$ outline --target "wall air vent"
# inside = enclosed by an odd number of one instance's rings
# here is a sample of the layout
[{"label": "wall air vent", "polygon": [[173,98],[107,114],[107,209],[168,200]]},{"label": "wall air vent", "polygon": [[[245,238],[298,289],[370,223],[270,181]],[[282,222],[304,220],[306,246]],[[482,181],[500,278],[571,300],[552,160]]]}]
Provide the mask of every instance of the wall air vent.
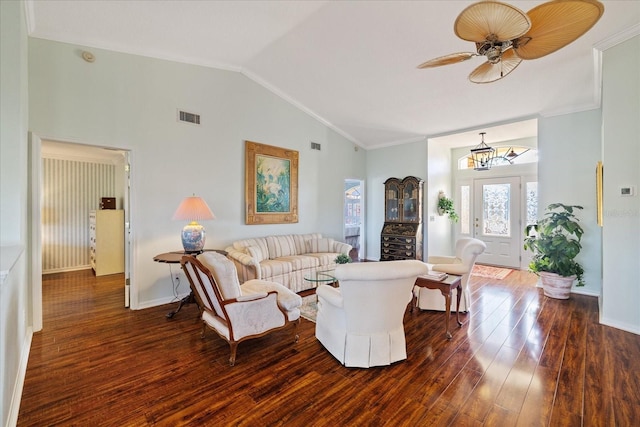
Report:
[{"label": "wall air vent", "polygon": [[179,121],[193,124],[200,125],[200,115],[198,114],[188,112],[180,110],[178,110],[178,119]]},{"label": "wall air vent", "polygon": [[311,142],[311,148],[312,150],[316,150],[320,151],[321,149],[321,143]]}]

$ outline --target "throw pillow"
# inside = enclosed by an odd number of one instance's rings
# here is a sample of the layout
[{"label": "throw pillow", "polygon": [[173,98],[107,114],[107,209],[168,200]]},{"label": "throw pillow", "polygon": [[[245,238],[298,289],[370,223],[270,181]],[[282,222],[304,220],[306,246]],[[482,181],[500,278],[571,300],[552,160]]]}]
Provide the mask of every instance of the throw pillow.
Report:
[{"label": "throw pillow", "polygon": [[308,253],[312,253],[333,252],[334,240],[330,238],[321,238],[319,239],[311,239],[307,242],[308,244]]},{"label": "throw pillow", "polygon": [[285,235],[281,236],[267,236],[266,239],[270,259],[274,259],[282,257],[297,255],[295,243],[293,237],[290,235]]},{"label": "throw pillow", "polygon": [[246,247],[246,251],[249,256],[250,256],[258,262],[260,262],[268,258],[267,254],[264,254],[264,253],[260,247],[256,246],[248,246],[250,247]]}]

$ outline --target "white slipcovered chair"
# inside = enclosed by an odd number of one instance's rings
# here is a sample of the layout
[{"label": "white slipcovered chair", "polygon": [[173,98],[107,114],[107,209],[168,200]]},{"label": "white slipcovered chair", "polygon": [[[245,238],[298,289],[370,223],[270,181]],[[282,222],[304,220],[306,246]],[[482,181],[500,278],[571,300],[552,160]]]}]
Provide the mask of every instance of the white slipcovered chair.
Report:
[{"label": "white slipcovered chair", "polygon": [[417,260],[401,260],[384,262],[344,264],[336,267],[335,276],[339,282],[338,289],[328,285],[321,285],[317,288],[318,308],[316,323],[316,337],[329,352],[345,366],[366,368],[374,366],[388,365],[394,362],[406,359],[406,346],[403,319],[408,303],[412,301],[412,290],[418,276],[427,272],[427,265]]},{"label": "white slipcovered chair", "polygon": [[[472,270],[478,255],[482,254],[486,248],[485,243],[479,239],[471,238],[461,238],[456,243],[454,256],[432,256],[428,257],[428,266],[430,270],[444,272],[450,274],[462,276],[462,286],[463,292],[460,307],[460,312],[466,312],[470,310],[470,298],[469,281]],[[417,304],[420,309],[427,310],[432,310],[445,311],[446,307],[445,300],[440,291],[416,286],[414,289],[414,294],[417,298]]]},{"label": "white slipcovered chair", "polygon": [[297,328],[302,300],[300,296],[278,283],[254,279],[240,285],[234,263],[224,256],[215,252],[204,252],[196,257],[192,256],[182,256],[181,265],[187,277],[199,307],[203,324],[202,335],[203,339],[208,326],[230,344],[230,356],[229,363],[232,367],[235,362],[237,346],[239,342],[264,335],[292,324],[294,331],[294,342],[298,341]]}]

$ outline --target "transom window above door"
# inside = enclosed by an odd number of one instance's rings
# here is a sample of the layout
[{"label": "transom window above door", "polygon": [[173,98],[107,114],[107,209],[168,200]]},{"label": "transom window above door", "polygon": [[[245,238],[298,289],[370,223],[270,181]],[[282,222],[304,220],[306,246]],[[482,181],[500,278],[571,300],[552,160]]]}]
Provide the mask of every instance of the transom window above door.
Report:
[{"label": "transom window above door", "polygon": [[[491,167],[507,166],[516,164],[535,163],[538,161],[537,150],[528,147],[520,146],[509,146],[495,147],[496,155],[491,164]],[[472,169],[475,167],[470,153],[458,159],[458,170]]]}]

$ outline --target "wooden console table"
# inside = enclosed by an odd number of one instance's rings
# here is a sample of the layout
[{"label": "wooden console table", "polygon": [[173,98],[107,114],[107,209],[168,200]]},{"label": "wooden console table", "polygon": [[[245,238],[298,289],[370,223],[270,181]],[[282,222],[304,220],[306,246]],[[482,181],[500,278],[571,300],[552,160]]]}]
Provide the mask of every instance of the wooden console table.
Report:
[{"label": "wooden console table", "polygon": [[[460,303],[462,291],[461,280],[463,277],[449,274],[445,279],[439,281],[425,276],[418,276],[415,285],[420,287],[424,287],[430,289],[439,289],[445,298],[446,305],[445,320],[445,329],[447,339],[451,339],[452,335],[449,328],[450,321],[451,299],[451,295],[452,289],[457,289],[457,301],[456,310],[457,322],[460,328],[462,325],[459,316]],[[411,312],[418,305],[418,296],[416,296],[411,307]]]},{"label": "wooden console table", "polygon": [[[174,251],[156,255],[153,259],[153,261],[161,263],[175,264],[179,264],[183,256],[187,254],[185,251]],[[170,319],[174,317],[181,309],[185,305],[191,303],[195,303],[196,301],[192,290],[191,289],[190,294],[180,300],[177,309],[167,313],[166,317]],[[213,251],[221,254],[225,256],[227,255],[227,252],[223,250],[211,249],[205,249],[201,252]],[[197,255],[197,253],[192,253],[192,255]]]}]

